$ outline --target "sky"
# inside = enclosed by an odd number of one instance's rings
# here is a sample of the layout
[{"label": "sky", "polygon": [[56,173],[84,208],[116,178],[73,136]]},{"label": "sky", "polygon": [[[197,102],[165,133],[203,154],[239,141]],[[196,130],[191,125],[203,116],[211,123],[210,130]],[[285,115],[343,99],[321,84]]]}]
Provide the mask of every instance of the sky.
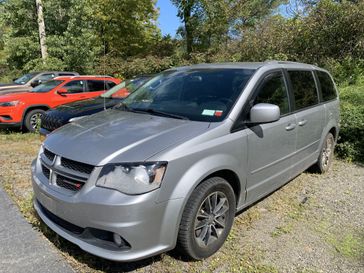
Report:
[{"label": "sky", "polygon": [[163,35],[165,35],[169,34],[173,37],[175,36],[176,32],[176,31],[181,24],[180,20],[177,16],[177,8],[172,4],[170,0],[158,0],[157,3],[157,7],[159,7],[160,11],[159,19],[158,20],[160,29],[161,29]]},{"label": "sky", "polygon": [[[159,26],[162,32],[162,35],[166,35],[169,34],[173,37],[175,37],[176,33],[176,31],[180,25],[183,25],[177,15],[177,8],[172,4],[170,0],[157,0],[157,6],[160,10],[159,18],[158,20]],[[279,7],[278,12],[282,14],[283,16],[287,16],[287,5],[281,5],[283,6]]]}]

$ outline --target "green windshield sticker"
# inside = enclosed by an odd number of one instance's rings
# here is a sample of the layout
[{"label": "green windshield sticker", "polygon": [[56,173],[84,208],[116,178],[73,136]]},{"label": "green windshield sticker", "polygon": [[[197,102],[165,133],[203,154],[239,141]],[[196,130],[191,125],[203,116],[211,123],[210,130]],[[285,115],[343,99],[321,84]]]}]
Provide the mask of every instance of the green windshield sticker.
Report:
[{"label": "green windshield sticker", "polygon": [[202,113],[202,115],[209,116],[214,116],[215,112],[215,110],[204,109]]}]

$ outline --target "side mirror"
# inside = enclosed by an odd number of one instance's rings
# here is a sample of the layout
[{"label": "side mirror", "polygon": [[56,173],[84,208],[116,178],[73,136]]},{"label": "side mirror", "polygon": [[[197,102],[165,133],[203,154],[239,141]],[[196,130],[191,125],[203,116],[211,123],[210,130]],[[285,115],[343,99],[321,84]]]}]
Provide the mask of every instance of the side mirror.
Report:
[{"label": "side mirror", "polygon": [[279,120],[280,116],[280,110],[278,106],[276,105],[265,103],[260,103],[253,106],[250,111],[250,123],[256,124],[263,123],[268,123],[273,122]]},{"label": "side mirror", "polygon": [[30,85],[32,86],[30,87],[35,87],[41,84],[43,82],[40,80],[35,80],[33,81],[32,81]]},{"label": "side mirror", "polygon": [[67,92],[68,91],[64,88],[61,88],[57,90],[56,93],[61,96],[65,97]]}]

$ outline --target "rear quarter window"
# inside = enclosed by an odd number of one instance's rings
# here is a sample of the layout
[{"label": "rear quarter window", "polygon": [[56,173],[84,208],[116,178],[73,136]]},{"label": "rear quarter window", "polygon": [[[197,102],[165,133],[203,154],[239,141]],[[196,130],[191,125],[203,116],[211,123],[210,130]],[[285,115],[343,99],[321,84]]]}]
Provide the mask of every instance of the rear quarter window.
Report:
[{"label": "rear quarter window", "polygon": [[322,100],[325,101],[327,101],[332,100],[337,98],[337,95],[335,87],[333,82],[330,76],[326,72],[320,71],[316,71],[320,84],[322,96]]},{"label": "rear quarter window", "polygon": [[312,106],[318,104],[318,98],[316,86],[313,75],[311,71],[288,71],[289,77],[291,82],[295,103],[295,109],[298,110]]},{"label": "rear quarter window", "polygon": [[106,90],[108,89],[108,85],[106,81],[100,80],[88,80],[88,92],[94,92]]}]

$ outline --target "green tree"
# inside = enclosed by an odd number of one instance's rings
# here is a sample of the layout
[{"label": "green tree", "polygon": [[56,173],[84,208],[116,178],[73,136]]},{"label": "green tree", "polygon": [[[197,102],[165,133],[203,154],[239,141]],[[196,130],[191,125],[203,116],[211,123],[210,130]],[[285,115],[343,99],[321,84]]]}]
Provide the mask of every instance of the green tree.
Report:
[{"label": "green tree", "polygon": [[194,51],[200,51],[213,50],[219,48],[221,44],[225,44],[244,28],[252,26],[259,20],[269,14],[280,4],[286,1],[280,0],[255,0],[251,1],[239,0],[218,0],[214,1],[202,0],[172,0],[172,2],[178,9],[178,14],[185,26],[179,29],[179,33],[186,42],[186,51],[188,55]]},{"label": "green tree", "polygon": [[159,11],[155,8],[156,0],[126,0],[122,1],[116,0],[108,0],[98,1],[88,0],[93,11],[93,18],[97,23],[97,30],[105,46],[105,53],[120,57],[125,57],[140,54],[144,54],[154,46],[161,37],[160,31],[156,23]]}]

